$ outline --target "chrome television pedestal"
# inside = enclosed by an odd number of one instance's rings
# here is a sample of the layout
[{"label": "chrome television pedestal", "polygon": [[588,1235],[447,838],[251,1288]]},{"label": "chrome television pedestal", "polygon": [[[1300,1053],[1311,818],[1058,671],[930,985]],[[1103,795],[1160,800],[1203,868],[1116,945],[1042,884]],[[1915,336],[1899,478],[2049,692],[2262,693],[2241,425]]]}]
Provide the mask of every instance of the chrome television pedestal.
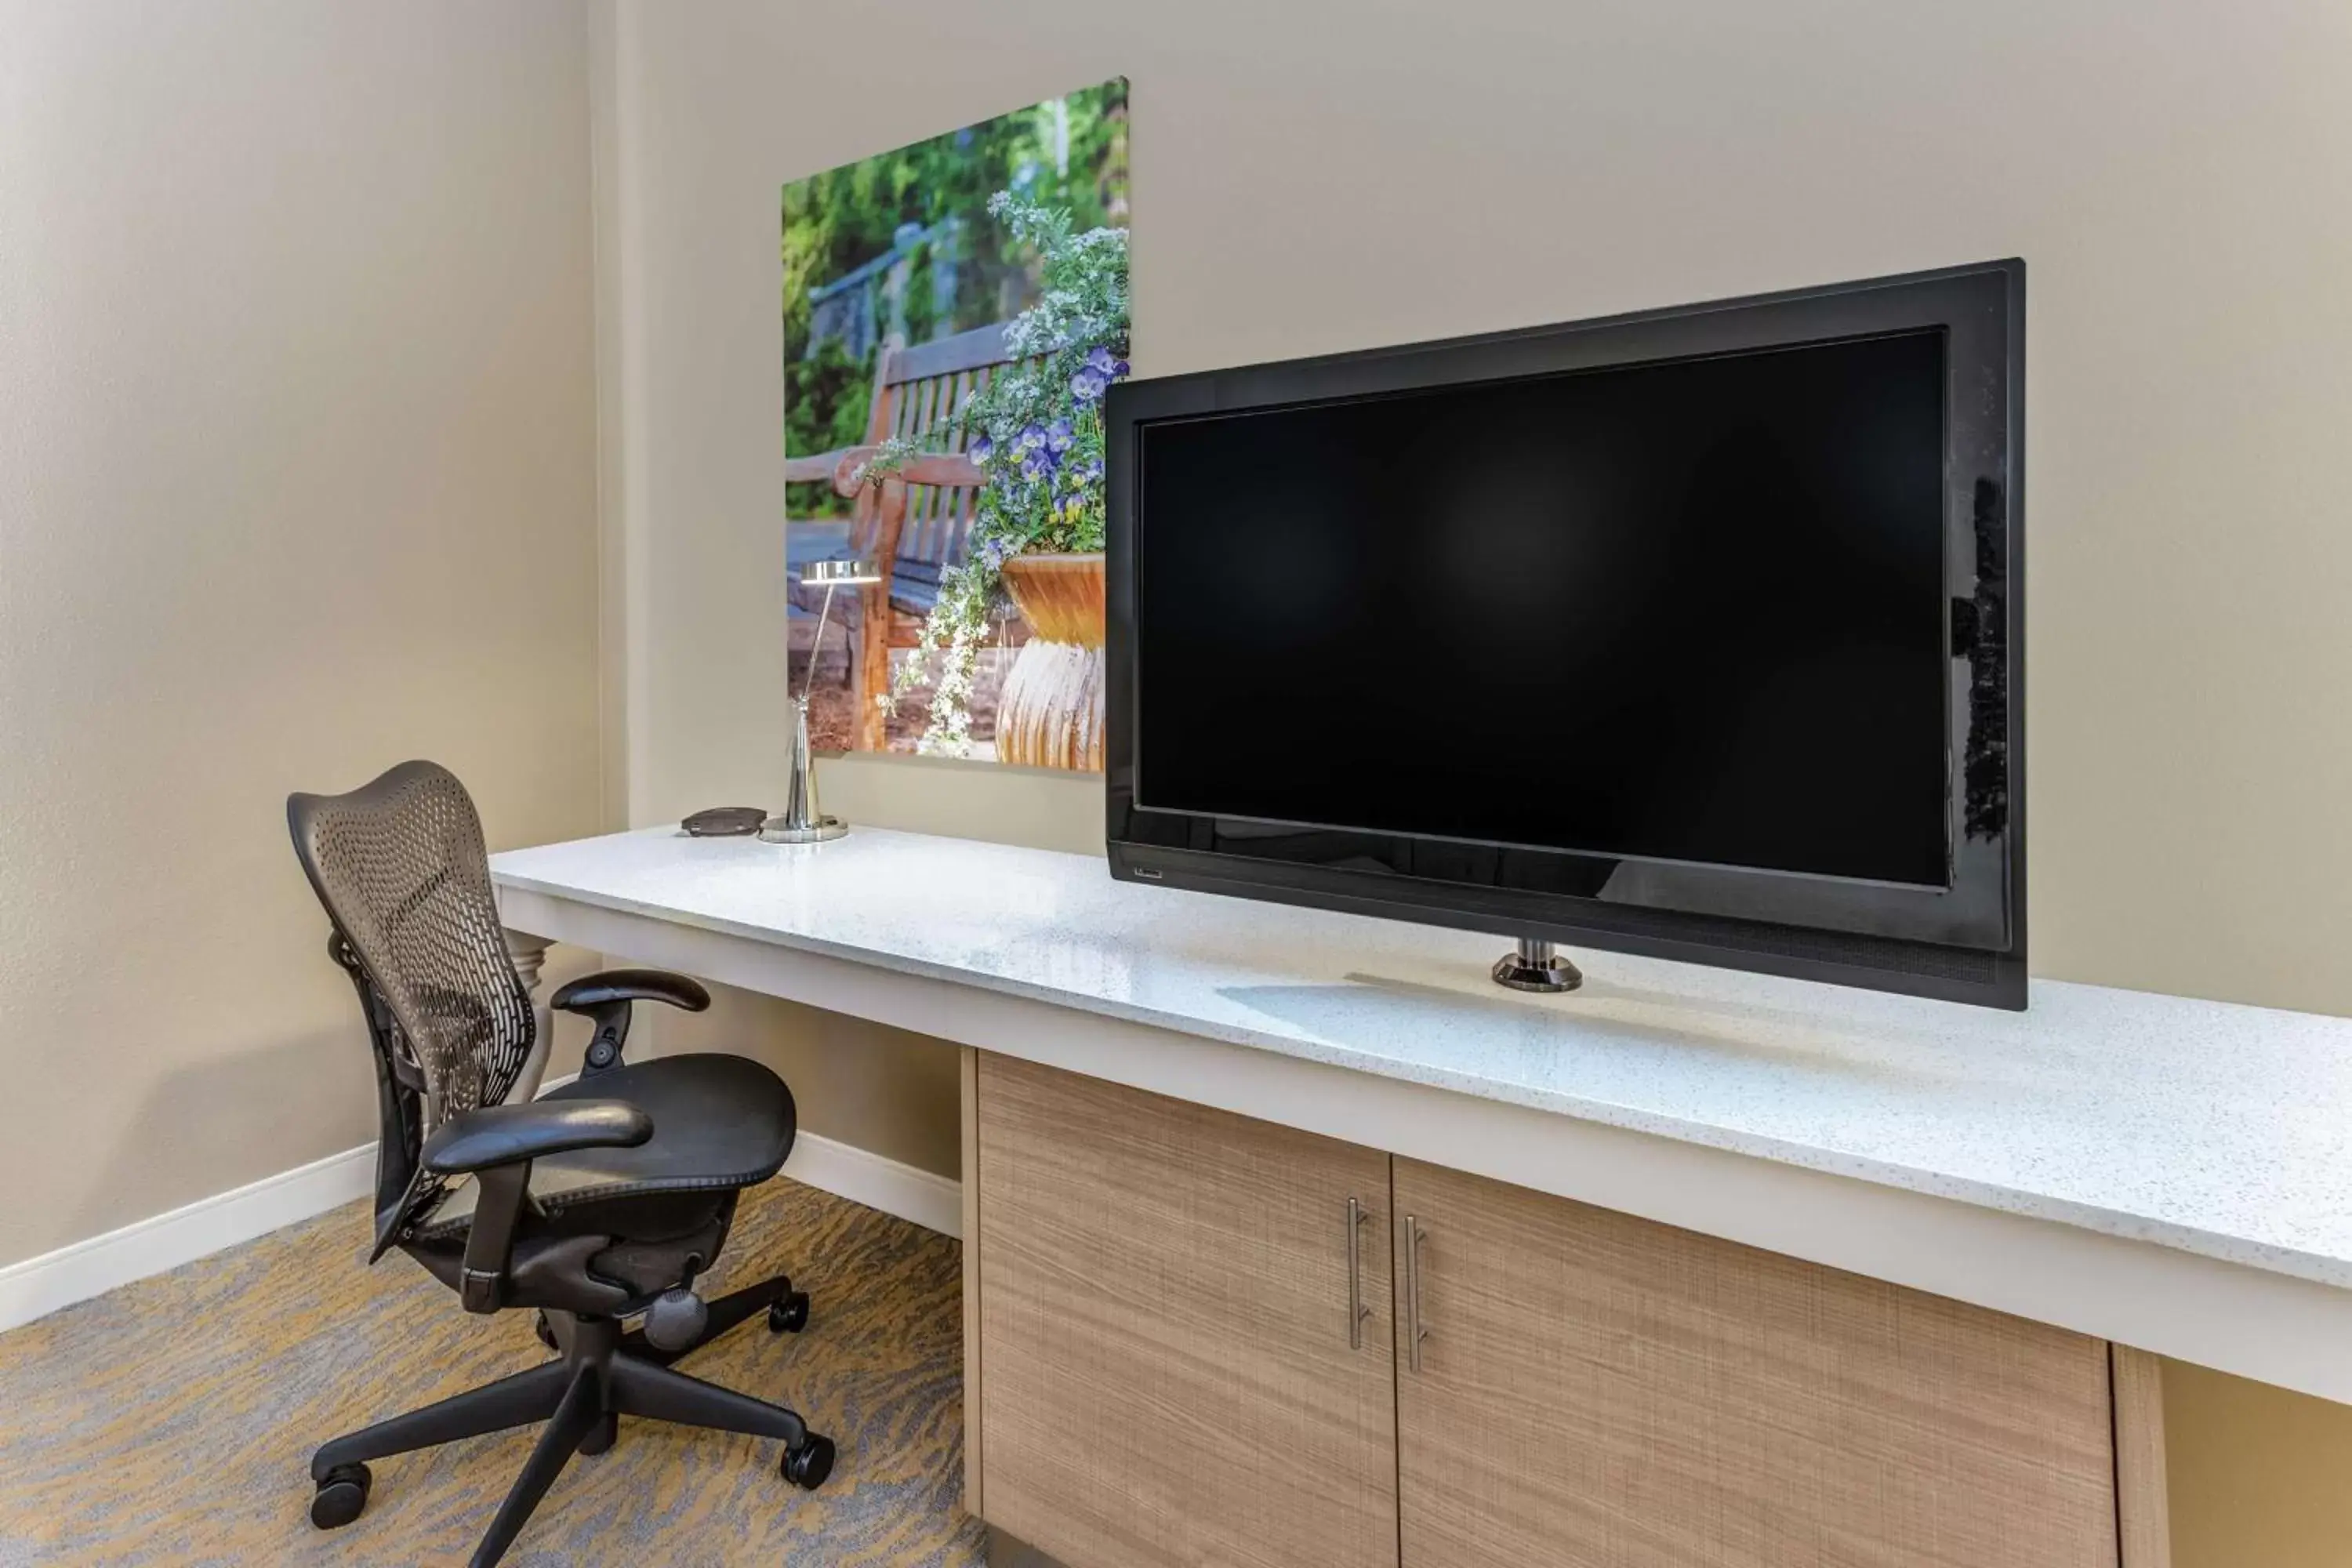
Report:
[{"label": "chrome television pedestal", "polygon": [[1516,990],[1538,993],[1564,993],[1580,987],[1583,977],[1573,963],[1557,953],[1550,941],[1521,938],[1514,951],[1496,961],[1490,973],[1495,983]]}]

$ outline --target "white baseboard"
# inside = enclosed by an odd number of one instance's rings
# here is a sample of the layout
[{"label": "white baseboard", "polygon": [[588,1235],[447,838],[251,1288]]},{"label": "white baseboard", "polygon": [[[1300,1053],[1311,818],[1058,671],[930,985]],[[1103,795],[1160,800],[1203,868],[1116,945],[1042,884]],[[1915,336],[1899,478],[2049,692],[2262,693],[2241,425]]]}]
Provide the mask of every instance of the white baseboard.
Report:
[{"label": "white baseboard", "polygon": [[373,1189],[375,1147],[373,1143],[332,1155],[0,1269],[0,1331],[16,1327],[70,1305],[261,1236],[366,1195]]},{"label": "white baseboard", "polygon": [[[376,1147],[371,1142],[0,1269],[0,1331],[325,1212],[373,1192]],[[797,1181],[951,1237],[961,1231],[961,1183],[820,1135],[802,1132],[783,1172]],[[541,1093],[572,1080],[569,1075],[545,1083]]]},{"label": "white baseboard", "polygon": [[957,1179],[937,1174],[835,1140],[803,1131],[798,1135],[782,1173],[790,1178],[949,1237],[961,1237],[962,1215],[961,1184]]}]

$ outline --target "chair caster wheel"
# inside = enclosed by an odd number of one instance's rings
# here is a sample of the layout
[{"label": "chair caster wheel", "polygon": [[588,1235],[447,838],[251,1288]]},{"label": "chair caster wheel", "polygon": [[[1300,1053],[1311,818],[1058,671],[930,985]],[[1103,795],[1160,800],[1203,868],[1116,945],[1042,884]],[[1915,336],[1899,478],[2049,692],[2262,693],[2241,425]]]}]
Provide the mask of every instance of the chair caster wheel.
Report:
[{"label": "chair caster wheel", "polygon": [[364,1463],[335,1466],[319,1484],[309,1512],[313,1526],[320,1530],[332,1530],[347,1525],[357,1520],[364,1510],[373,1477]]},{"label": "chair caster wheel", "polygon": [[538,1339],[550,1351],[560,1352],[561,1346],[550,1321],[542,1310],[535,1313],[535,1331]]},{"label": "chair caster wheel", "polygon": [[793,1290],[772,1304],[768,1315],[768,1323],[771,1333],[791,1332],[797,1333],[805,1330],[810,1319],[811,1301],[807,1291]]},{"label": "chair caster wheel", "polygon": [[581,1455],[592,1457],[609,1451],[614,1446],[617,1437],[617,1413],[607,1411],[581,1442],[577,1450]]},{"label": "chair caster wheel", "polygon": [[830,1438],[811,1433],[800,1447],[786,1451],[781,1465],[782,1475],[804,1489],[814,1490],[824,1483],[832,1471],[835,1457],[835,1446]]}]

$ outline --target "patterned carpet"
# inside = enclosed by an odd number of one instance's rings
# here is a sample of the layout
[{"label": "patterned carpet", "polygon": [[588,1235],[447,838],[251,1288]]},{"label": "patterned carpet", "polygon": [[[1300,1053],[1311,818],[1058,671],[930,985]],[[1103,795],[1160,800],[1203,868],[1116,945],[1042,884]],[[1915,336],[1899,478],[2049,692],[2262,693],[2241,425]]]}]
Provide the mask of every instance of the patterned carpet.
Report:
[{"label": "patterned carpet", "polygon": [[[330,1534],[308,1525],[310,1451],[328,1437],[544,1360],[527,1312],[478,1319],[402,1255],[362,1267],[369,1226],[357,1204],[0,1335],[0,1564],[463,1563],[530,1448],[535,1427],[373,1463],[373,1489],[362,1520]],[[777,1474],[778,1444],[624,1418],[612,1452],[572,1460],[504,1562],[525,1568],[605,1564],[837,1564],[858,1568],[979,1568],[985,1532],[961,1510],[960,1251],[953,1239],[781,1179],[748,1194],[709,1295],[783,1270],[815,1299],[806,1333],[772,1336],[758,1319],[684,1360],[681,1371],[792,1406],[839,1444],[839,1464],[823,1489],[804,1493]]]}]

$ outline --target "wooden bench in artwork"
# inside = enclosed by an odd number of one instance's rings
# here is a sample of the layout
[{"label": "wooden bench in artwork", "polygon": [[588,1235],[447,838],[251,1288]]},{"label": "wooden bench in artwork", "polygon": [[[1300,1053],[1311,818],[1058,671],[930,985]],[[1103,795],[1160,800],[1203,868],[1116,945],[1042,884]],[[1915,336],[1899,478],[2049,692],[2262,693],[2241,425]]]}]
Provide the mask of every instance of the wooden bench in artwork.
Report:
[{"label": "wooden bench in artwork", "polygon": [[[889,563],[887,581],[863,587],[846,616],[857,716],[855,743],[861,749],[880,749],[886,741],[880,700],[889,688],[888,649],[913,647],[939,593],[943,572],[963,560],[985,472],[961,454],[966,437],[952,423],[966,401],[1011,363],[1004,345],[1004,324],[995,323],[928,343],[882,350],[877,364],[865,444],[826,454],[787,458],[785,478],[792,482],[827,482],[855,502],[845,556]],[[865,469],[881,443],[894,437],[948,448],[916,460],[896,474],[868,484]],[[794,572],[790,587],[795,606],[815,610],[824,590],[803,583]]]}]

